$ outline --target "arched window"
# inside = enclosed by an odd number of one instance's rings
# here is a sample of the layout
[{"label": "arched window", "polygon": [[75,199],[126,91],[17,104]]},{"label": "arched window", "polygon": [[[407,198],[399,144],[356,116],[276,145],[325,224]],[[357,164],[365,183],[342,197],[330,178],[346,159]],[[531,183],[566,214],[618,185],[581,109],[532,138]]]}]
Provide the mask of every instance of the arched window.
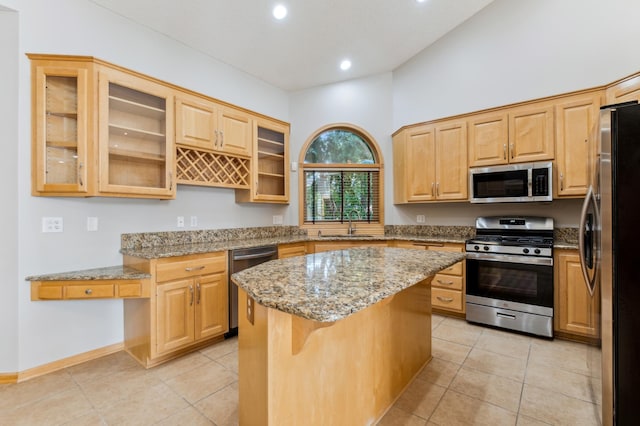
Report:
[{"label": "arched window", "polygon": [[301,226],[309,229],[328,230],[342,233],[351,224],[357,234],[383,233],[382,170],[382,159],[377,145],[372,137],[363,130],[351,125],[340,124],[326,126],[314,133],[307,141],[301,153],[301,172],[300,193]]}]

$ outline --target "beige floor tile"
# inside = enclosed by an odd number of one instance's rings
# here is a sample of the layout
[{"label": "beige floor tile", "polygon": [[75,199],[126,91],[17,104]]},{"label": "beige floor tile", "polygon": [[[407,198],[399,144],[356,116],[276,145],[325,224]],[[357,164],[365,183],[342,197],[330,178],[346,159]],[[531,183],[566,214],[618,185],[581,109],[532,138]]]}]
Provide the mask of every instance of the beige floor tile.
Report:
[{"label": "beige floor tile", "polygon": [[431,319],[432,329],[434,329],[445,320],[445,317],[440,315],[434,314]]},{"label": "beige floor tile", "polygon": [[93,381],[88,381],[80,385],[84,393],[94,407],[100,410],[105,407],[115,406],[120,401],[128,399],[133,396],[162,383],[160,379],[144,370],[128,369],[106,376],[102,376]]},{"label": "beige floor tile", "polygon": [[503,408],[514,413],[518,413],[522,388],[522,383],[498,376],[467,368],[463,366],[458,373],[449,388],[450,389],[471,397],[485,401]]},{"label": "beige floor tile", "polygon": [[595,373],[595,377],[600,375],[599,361],[599,357],[593,355],[594,349],[584,344],[555,339],[554,341],[537,340],[532,343],[530,355],[530,362],[538,364],[547,365],[566,370],[580,374],[589,375]]},{"label": "beige floor tile", "polygon": [[84,383],[92,380],[128,369],[145,370],[136,360],[123,350],[114,354],[109,355],[74,366],[67,368],[69,373],[77,383]]},{"label": "beige floor tile", "polygon": [[547,426],[550,424],[539,420],[528,417],[523,415],[519,415],[517,421],[516,425],[519,426]]},{"label": "beige floor tile", "polygon": [[464,362],[463,366],[488,373],[511,379],[516,381],[523,382],[525,375],[527,359],[516,358],[487,351],[481,349],[473,348]]},{"label": "beige floor tile", "polygon": [[55,393],[70,391],[78,388],[76,384],[66,370],[60,370],[46,375],[34,378],[18,384],[0,385],[0,413],[9,410],[31,403],[50,396]]},{"label": "beige floor tile", "polygon": [[100,411],[108,425],[118,425],[123,424],[136,425],[153,424],[163,420],[186,408],[188,404],[185,400],[175,393],[166,384],[162,383],[161,384],[147,388],[135,394],[131,395],[126,399],[119,401],[114,405],[103,408]]},{"label": "beige floor tile", "polygon": [[426,420],[430,417],[447,388],[427,382],[419,380],[414,380],[407,388],[394,405],[394,407],[422,418]]},{"label": "beige floor tile", "polygon": [[541,388],[546,389],[588,402],[597,403],[600,401],[599,396],[601,393],[601,384],[599,379],[586,376],[546,365],[535,363],[529,363],[526,374],[525,383]]},{"label": "beige floor tile", "polygon": [[458,371],[460,365],[452,362],[436,358],[433,358],[422,370],[417,377],[420,380],[422,380],[437,384],[441,386],[448,387]]},{"label": "beige floor tile", "polygon": [[435,424],[445,426],[468,425],[507,425],[514,426],[516,421],[516,414],[495,405],[449,390],[443,396],[442,400],[429,420]]},{"label": "beige floor tile", "polygon": [[212,421],[218,426],[233,426],[238,425],[239,420],[238,413],[238,384],[235,382],[198,402],[195,406],[202,414]]},{"label": "beige floor tile", "polygon": [[573,398],[548,390],[525,384],[524,387],[520,410],[521,415],[542,421],[550,424],[559,425],[578,425],[585,426],[597,424],[596,416],[601,407],[597,405]]},{"label": "beige floor tile", "polygon": [[463,363],[471,350],[471,347],[451,342],[433,337],[432,340],[432,357],[459,364]]},{"label": "beige floor tile", "polygon": [[199,352],[194,352],[160,365],[149,370],[149,373],[165,381],[190,371],[212,361],[210,359]]},{"label": "beige floor tile", "polygon": [[215,361],[222,365],[226,368],[235,373],[238,374],[238,356],[237,351],[223,356],[216,359]]},{"label": "beige floor tile", "polygon": [[483,333],[479,338],[475,346],[477,348],[487,351],[519,358],[527,359],[529,355],[530,345],[530,339],[514,339],[507,335],[502,335],[491,333]]},{"label": "beige floor tile", "polygon": [[233,337],[217,343],[211,345],[198,351],[209,358],[213,360],[232,353],[237,353],[238,347],[238,337]]},{"label": "beige floor tile", "polygon": [[425,426],[426,420],[420,417],[413,415],[393,406],[377,424],[377,426]]},{"label": "beige floor tile", "polygon": [[444,340],[468,346],[472,346],[475,344],[482,333],[482,330],[451,326],[447,324],[446,320],[432,332],[432,336]]},{"label": "beige floor tile", "polygon": [[459,328],[464,329],[470,331],[482,332],[487,328],[483,326],[473,323],[467,322],[464,318],[450,317],[444,317],[442,324],[447,326]]},{"label": "beige floor tile", "polygon": [[63,423],[63,426],[106,426],[107,424],[103,418],[98,412],[94,410],[94,411],[88,414],[75,419],[69,422]]},{"label": "beige floor tile", "polygon": [[48,397],[37,400],[33,402],[11,410],[6,409],[0,410],[0,424],[5,425],[56,425],[65,423],[94,412],[92,406],[79,388],[73,388],[62,392],[51,392]]},{"label": "beige floor tile", "polygon": [[231,371],[214,361],[210,362],[188,372],[170,379],[166,382],[174,391],[186,399],[189,403],[194,403],[216,392],[237,380],[237,374]]},{"label": "beige floor tile", "polygon": [[204,416],[196,409],[192,406],[188,406],[188,407],[165,419],[157,423],[158,426],[174,426],[178,425],[191,426],[203,426],[216,425]]}]

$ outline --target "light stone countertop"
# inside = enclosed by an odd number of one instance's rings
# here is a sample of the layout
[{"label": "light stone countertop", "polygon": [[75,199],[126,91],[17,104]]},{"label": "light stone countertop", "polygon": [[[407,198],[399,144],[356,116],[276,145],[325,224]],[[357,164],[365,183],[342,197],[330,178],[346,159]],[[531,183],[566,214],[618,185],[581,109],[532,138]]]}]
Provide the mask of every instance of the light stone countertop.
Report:
[{"label": "light stone countertop", "polygon": [[27,281],[46,281],[99,280],[125,280],[146,279],[151,278],[151,275],[132,268],[120,265],[118,266],[104,267],[98,268],[42,275],[34,276],[29,276],[24,279]]},{"label": "light stone countertop", "polygon": [[272,308],[304,318],[321,322],[331,322],[339,320],[368,307],[413,285],[464,259],[464,253],[432,250],[419,250],[396,248],[370,247],[331,251],[270,261],[232,275],[232,280],[243,289],[257,302],[266,307]]}]

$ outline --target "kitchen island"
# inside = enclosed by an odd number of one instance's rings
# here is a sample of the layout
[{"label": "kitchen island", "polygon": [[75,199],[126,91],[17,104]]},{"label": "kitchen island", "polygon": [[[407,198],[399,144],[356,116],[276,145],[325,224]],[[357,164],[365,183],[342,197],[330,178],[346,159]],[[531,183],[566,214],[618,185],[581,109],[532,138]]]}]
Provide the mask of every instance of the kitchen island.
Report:
[{"label": "kitchen island", "polygon": [[362,425],[373,424],[380,419],[414,377],[431,360],[431,313],[430,282],[433,275],[463,259],[463,253],[392,248],[358,248],[319,253],[268,262],[233,275],[232,280],[239,285],[239,416],[241,425],[325,425],[329,424]]}]

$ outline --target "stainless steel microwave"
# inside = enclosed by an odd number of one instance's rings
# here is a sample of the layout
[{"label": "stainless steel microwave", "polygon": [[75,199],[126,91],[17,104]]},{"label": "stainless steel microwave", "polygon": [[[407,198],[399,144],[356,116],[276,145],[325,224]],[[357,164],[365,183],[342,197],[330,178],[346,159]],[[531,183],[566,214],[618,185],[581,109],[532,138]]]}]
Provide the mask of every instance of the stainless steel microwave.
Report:
[{"label": "stainless steel microwave", "polygon": [[537,202],[552,201],[552,162],[538,162],[476,168],[470,168],[469,183],[471,191],[471,203],[479,203],[522,202]]}]

